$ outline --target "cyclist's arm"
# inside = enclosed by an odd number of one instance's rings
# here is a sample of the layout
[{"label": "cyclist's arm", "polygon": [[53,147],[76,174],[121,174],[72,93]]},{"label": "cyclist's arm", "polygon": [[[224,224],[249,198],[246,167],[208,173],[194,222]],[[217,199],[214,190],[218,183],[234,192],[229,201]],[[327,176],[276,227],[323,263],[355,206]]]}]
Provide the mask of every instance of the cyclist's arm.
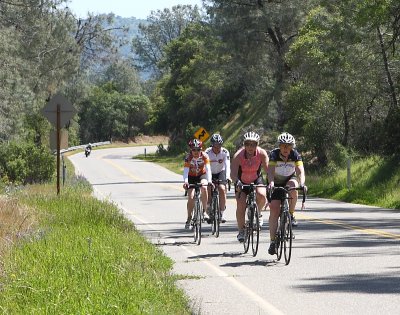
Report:
[{"label": "cyclist's arm", "polygon": [[239,150],[234,156],[231,165],[231,172],[230,177],[233,182],[236,182],[238,178],[239,162],[240,161],[239,154]]},{"label": "cyclist's arm", "polygon": [[262,166],[266,175],[268,174],[268,168],[269,160],[267,152],[264,149],[261,151],[262,155],[261,153],[262,162]]},{"label": "cyclist's arm", "polygon": [[267,174],[268,183],[271,184],[273,181],[274,183],[275,169],[275,164],[271,165],[272,164],[269,164]]},{"label": "cyclist's arm", "polygon": [[211,170],[210,163],[207,163],[206,165],[205,163],[206,175],[208,183],[211,183],[212,181],[212,175]]},{"label": "cyclist's arm", "polygon": [[188,177],[189,171],[189,167],[184,167],[183,173],[183,177],[184,183],[188,183]]},{"label": "cyclist's arm", "polygon": [[305,172],[303,163],[296,165],[295,170],[296,168],[296,174],[299,181],[299,185],[302,186],[304,186],[305,182]]},{"label": "cyclist's arm", "polygon": [[226,175],[226,179],[230,179],[231,178],[230,173],[230,158],[229,151],[227,151],[225,162],[225,169]]}]

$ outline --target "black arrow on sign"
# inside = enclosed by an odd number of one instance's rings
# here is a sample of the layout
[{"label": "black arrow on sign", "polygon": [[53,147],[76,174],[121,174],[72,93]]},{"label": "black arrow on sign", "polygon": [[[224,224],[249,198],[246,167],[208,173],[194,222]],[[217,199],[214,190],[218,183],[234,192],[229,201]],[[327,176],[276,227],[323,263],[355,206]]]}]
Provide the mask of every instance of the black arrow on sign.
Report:
[{"label": "black arrow on sign", "polygon": [[204,137],[206,133],[207,132],[203,129],[202,133],[198,136],[199,140],[203,137]]}]

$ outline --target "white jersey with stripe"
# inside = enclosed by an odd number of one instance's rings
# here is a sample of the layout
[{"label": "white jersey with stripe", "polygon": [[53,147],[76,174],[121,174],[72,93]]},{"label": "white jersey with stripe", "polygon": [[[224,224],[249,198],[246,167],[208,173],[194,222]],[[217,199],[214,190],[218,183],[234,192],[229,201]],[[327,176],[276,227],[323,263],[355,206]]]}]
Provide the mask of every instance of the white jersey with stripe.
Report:
[{"label": "white jersey with stripe", "polygon": [[213,174],[217,174],[223,171],[227,172],[226,173],[226,179],[230,178],[230,155],[228,150],[223,147],[221,149],[219,153],[217,155],[212,149],[212,147],[208,147],[205,151],[208,155],[210,160],[211,172]]}]

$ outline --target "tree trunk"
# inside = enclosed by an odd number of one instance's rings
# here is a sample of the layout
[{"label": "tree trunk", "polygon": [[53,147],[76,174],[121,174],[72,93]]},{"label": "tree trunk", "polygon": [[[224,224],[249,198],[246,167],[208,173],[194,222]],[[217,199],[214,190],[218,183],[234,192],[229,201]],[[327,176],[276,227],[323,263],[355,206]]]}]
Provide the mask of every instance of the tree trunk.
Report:
[{"label": "tree trunk", "polygon": [[377,30],[378,36],[380,44],[382,56],[384,62],[385,72],[387,79],[391,96],[392,102],[391,110],[388,112],[392,112],[393,109],[397,109],[398,105],[396,93],[391,74],[388,63],[387,55],[385,50],[383,37],[380,29],[378,25]]}]

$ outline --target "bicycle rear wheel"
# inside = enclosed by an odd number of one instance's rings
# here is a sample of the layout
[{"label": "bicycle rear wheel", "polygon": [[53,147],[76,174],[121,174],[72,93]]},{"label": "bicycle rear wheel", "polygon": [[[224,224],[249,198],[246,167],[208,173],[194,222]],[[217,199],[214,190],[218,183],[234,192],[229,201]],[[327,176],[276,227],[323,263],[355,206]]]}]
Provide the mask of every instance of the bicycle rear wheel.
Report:
[{"label": "bicycle rear wheel", "polygon": [[292,247],[293,234],[292,229],[291,216],[290,218],[289,212],[285,212],[285,220],[284,239],[284,248],[285,262],[287,266],[290,263]]},{"label": "bicycle rear wheel", "polygon": [[197,200],[195,203],[195,205],[193,217],[193,222],[194,242],[198,245],[200,245],[201,241],[201,233],[202,215],[202,211],[201,206],[199,201]]},{"label": "bicycle rear wheel", "polygon": [[253,215],[252,221],[251,238],[252,250],[253,256],[256,256],[258,251],[259,239],[260,226],[259,223],[259,214],[258,209],[256,204],[254,204],[253,207],[252,211]]}]

